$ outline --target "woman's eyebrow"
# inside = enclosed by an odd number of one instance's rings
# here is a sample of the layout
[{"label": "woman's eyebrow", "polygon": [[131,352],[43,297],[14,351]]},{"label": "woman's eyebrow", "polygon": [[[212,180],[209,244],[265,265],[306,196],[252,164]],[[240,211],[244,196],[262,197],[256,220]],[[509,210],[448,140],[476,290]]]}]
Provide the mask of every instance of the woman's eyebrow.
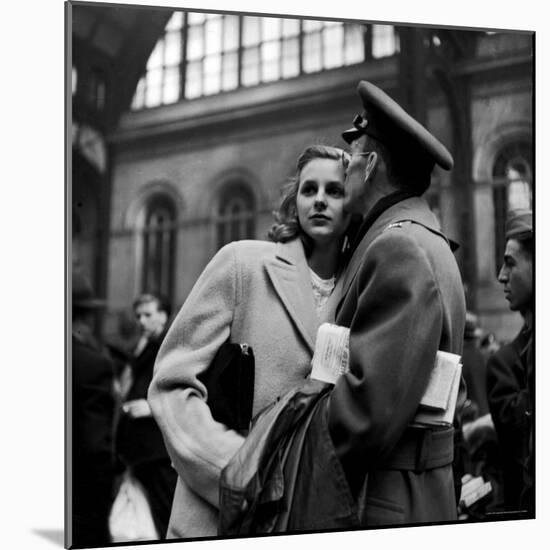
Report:
[{"label": "woman's eyebrow", "polygon": [[339,180],[330,180],[332,181],[328,181],[327,184],[342,185],[344,184],[344,182]]}]

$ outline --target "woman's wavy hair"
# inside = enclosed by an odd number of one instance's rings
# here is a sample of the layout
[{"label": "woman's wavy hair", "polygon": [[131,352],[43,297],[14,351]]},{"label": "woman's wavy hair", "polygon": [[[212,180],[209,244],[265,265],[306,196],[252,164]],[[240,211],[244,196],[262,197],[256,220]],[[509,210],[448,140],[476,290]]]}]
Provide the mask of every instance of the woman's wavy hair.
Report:
[{"label": "woman's wavy hair", "polygon": [[[296,205],[300,176],[303,169],[308,163],[315,159],[329,159],[344,162],[345,167],[349,161],[349,154],[341,148],[323,145],[311,145],[305,149],[298,159],[296,167],[296,172],[282,188],[282,199],[278,210],[274,211],[275,222],[268,233],[268,237],[275,242],[287,242],[298,237],[302,240],[307,257],[313,248],[313,243],[311,239],[302,229],[299,222],[297,212]],[[346,234],[349,241],[349,229]]]}]

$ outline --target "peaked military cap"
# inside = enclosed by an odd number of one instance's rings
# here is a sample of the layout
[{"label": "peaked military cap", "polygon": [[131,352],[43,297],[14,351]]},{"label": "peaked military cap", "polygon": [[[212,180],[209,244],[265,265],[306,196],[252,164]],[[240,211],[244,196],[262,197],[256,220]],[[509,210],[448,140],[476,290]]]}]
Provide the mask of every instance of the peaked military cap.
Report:
[{"label": "peaked military cap", "polygon": [[378,87],[368,81],[360,81],[357,90],[363,104],[364,110],[362,114],[356,116],[353,122],[353,127],[343,132],[342,137],[347,143],[351,143],[361,135],[366,134],[382,143],[392,152],[403,155],[421,165],[426,166],[431,170],[436,163],[447,171],[453,167],[453,158],[443,144],[387,94]]}]

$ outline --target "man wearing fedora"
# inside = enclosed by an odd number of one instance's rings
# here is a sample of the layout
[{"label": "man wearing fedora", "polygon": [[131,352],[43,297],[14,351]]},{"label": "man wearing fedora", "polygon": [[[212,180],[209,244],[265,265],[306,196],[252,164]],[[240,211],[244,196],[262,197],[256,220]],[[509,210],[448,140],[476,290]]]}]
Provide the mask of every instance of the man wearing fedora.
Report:
[{"label": "man wearing fedora", "polygon": [[457,504],[453,468],[453,427],[417,425],[414,420],[439,350],[461,355],[465,323],[465,301],[462,281],[450,243],[422,195],[430,185],[430,178],[435,165],[447,170],[452,169],[453,159],[445,147],[383,91],[371,83],[362,80],[357,88],[365,110],[353,120],[354,127],[342,134],[353,150],[346,181],[346,205],[350,212],[364,215],[349,263],[335,290],[333,305],[336,324],[349,327],[350,370],[338,379],[329,398],[327,415],[329,432],[351,494],[357,500],[361,526],[377,526],[456,520]]},{"label": "man wearing fedora", "polygon": [[72,509],[72,545],[80,547],[105,546],[111,543],[108,525],[108,518],[113,498],[114,467],[113,454],[113,427],[115,408],[113,389],[113,365],[107,353],[93,335],[93,323],[96,315],[105,305],[104,301],[96,298],[88,281],[80,272],[75,272],[72,279],[72,357],[70,375],[72,430],[72,479],[71,501]]},{"label": "man wearing fedora", "polygon": [[532,214],[531,210],[515,210],[510,213],[505,229],[506,245],[503,264],[498,276],[511,310],[522,314],[524,324],[520,332],[512,342],[503,346],[489,358],[487,368],[487,385],[489,405],[499,442],[503,464],[504,498],[507,511],[534,514],[534,451],[533,447],[534,381],[533,319],[534,315],[533,272],[533,239]]}]

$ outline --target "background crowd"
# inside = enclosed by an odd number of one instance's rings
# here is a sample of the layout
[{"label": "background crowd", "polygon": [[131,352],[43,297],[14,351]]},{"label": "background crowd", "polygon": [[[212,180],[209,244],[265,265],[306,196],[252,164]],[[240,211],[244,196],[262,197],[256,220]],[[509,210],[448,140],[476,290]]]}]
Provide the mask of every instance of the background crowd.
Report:
[{"label": "background crowd", "polygon": [[131,475],[140,484],[148,503],[154,529],[149,531],[149,537],[164,538],[168,524],[176,478],[162,438],[146,399],[157,353],[166,331],[171,309],[163,298],[148,294],[138,296],[133,305],[137,328],[135,347],[126,350],[99,341],[93,336],[94,318],[105,306],[104,302],[95,298],[92,289],[84,276],[78,272],[73,274],[72,371],[73,465],[73,535],[77,543],[88,546],[103,546],[118,537],[128,540],[142,537],[139,525],[125,525],[116,528],[109,524],[109,518],[115,497],[125,476]]}]

